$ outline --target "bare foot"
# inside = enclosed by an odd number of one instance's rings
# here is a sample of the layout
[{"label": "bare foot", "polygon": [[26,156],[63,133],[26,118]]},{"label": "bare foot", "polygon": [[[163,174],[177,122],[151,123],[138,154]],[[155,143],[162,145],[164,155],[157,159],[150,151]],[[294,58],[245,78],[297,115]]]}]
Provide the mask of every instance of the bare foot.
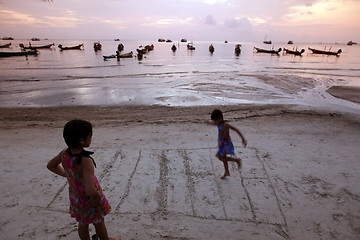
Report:
[{"label": "bare foot", "polygon": [[238,159],[236,162],[238,169],[240,169],[242,164],[241,163],[241,159]]},{"label": "bare foot", "polygon": [[221,179],[224,179],[228,176],[230,176],[230,174],[231,173],[225,172],[223,176],[221,176]]},{"label": "bare foot", "polygon": [[117,237],[110,237],[109,240],[121,240],[121,237],[119,236],[115,236]]}]

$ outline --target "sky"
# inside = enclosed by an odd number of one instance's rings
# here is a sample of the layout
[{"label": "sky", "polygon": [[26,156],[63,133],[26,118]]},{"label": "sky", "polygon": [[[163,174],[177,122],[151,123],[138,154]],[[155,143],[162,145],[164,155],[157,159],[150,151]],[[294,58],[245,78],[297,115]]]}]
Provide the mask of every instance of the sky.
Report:
[{"label": "sky", "polygon": [[23,0],[0,0],[0,37],[9,36],[20,39],[29,39],[33,37],[55,39],[89,39],[98,40],[119,38],[125,40],[151,40],[161,38],[177,41],[183,38],[193,41],[241,41],[245,42],[269,40],[276,42],[286,42],[290,40],[297,42],[332,42],[345,43],[351,40],[360,43],[360,0],[150,0]]}]

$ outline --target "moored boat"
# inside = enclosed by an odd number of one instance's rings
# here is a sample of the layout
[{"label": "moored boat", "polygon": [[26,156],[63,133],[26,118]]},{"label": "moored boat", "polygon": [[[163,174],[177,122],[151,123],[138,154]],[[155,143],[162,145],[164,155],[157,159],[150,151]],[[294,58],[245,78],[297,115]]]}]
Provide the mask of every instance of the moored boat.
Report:
[{"label": "moored boat", "polygon": [[7,48],[11,47],[11,43],[6,44],[0,45],[0,48]]},{"label": "moored boat", "polygon": [[20,56],[37,55],[38,53],[38,51],[34,50],[30,50],[32,51],[28,51],[12,52],[0,52],[0,57],[5,57]]},{"label": "moored boat", "polygon": [[30,45],[28,46],[24,46],[24,44],[20,43],[19,45],[21,48],[26,50],[27,49],[35,50],[38,49],[49,49],[53,46],[55,46],[55,44],[53,43],[45,45],[35,46]]},{"label": "moored boat", "polygon": [[195,47],[194,47],[192,42],[187,44],[187,49],[190,50],[195,50]]},{"label": "moored boat", "polygon": [[282,48],[277,49],[279,50],[270,49],[272,50],[263,49],[255,47],[254,48],[255,50],[260,53],[264,53],[275,54],[279,54],[282,50]]},{"label": "moored boat", "polygon": [[300,51],[296,50],[292,50],[284,48],[284,52],[288,54],[293,54],[294,55],[301,56],[302,53],[305,52],[305,49],[301,49]]},{"label": "moored boat", "polygon": [[289,40],[287,44],[293,44],[293,41],[291,40]]},{"label": "moored boat", "polygon": [[270,40],[266,40],[262,42],[265,44],[272,44],[272,41]]},{"label": "moored boat", "polygon": [[177,49],[177,48],[174,43],[171,48],[171,49],[174,53]]},{"label": "moored boat", "polygon": [[331,55],[335,55],[337,56],[343,51],[340,49],[337,51],[336,52],[328,50],[320,50],[308,47],[308,49],[312,51],[312,53],[317,54]]},{"label": "moored boat", "polygon": [[237,44],[236,46],[235,44],[235,55],[238,55],[236,56],[240,55],[241,51],[241,44]]},{"label": "moored boat", "polygon": [[85,45],[81,44],[75,46],[67,47],[63,47],[62,44],[60,44],[57,46],[61,49],[59,50],[81,50],[81,48]]},{"label": "moored boat", "polygon": [[181,42],[187,42],[187,39],[183,38],[182,40],[181,38]]},{"label": "moored boat", "polygon": [[358,43],[351,41],[350,41],[346,44],[349,46],[356,45]]},{"label": "moored boat", "polygon": [[100,43],[101,42],[95,42],[93,46],[95,51],[101,50],[102,46]]},{"label": "moored boat", "polygon": [[2,40],[14,40],[14,38],[12,37],[3,37]]},{"label": "moored boat", "polygon": [[213,45],[211,44],[209,47],[209,52],[211,53],[215,52],[213,51],[215,50]]},{"label": "moored boat", "polygon": [[104,60],[111,59],[112,58],[116,58],[116,56],[114,53],[113,55],[103,56]]},{"label": "moored boat", "polygon": [[127,53],[121,54],[120,53],[119,58],[132,58],[133,56],[133,52],[132,51]]}]

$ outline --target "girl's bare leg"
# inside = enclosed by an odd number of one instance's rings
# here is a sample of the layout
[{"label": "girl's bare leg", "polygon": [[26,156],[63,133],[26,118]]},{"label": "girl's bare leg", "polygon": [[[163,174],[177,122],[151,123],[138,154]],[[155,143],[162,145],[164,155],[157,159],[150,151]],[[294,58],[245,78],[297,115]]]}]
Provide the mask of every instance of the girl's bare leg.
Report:
[{"label": "girl's bare leg", "polygon": [[241,159],[239,158],[231,157],[227,157],[228,162],[229,161],[233,161],[236,162],[238,169],[242,168],[241,167]]},{"label": "girl's bare leg", "polygon": [[229,168],[228,165],[228,161],[226,157],[222,157],[221,160],[223,163],[225,172],[223,176],[222,175],[221,179],[225,179],[227,177],[225,176],[230,176]]},{"label": "girl's bare leg", "polygon": [[87,224],[80,224],[79,222],[78,227],[78,234],[81,240],[90,240],[89,229],[89,225]]},{"label": "girl's bare leg", "polygon": [[102,221],[99,223],[94,224],[96,232],[97,235],[100,240],[107,240],[109,239],[107,229],[105,224],[105,220],[103,218]]},{"label": "girl's bare leg", "polygon": [[119,240],[122,239],[118,236],[114,237],[109,237],[108,234],[107,229],[105,224],[105,220],[103,219],[100,223],[94,224],[96,232],[97,235],[100,240]]}]

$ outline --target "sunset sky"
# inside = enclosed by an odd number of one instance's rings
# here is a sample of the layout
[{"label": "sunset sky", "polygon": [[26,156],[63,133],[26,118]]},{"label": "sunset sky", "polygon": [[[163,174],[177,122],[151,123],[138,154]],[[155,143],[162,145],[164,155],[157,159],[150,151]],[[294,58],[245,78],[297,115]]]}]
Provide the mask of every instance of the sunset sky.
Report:
[{"label": "sunset sky", "polygon": [[280,42],[291,40],[298,42],[336,42],[343,43],[352,40],[360,43],[360,0],[151,0],[54,0],[49,2],[42,0],[0,0],[0,37],[9,36],[28,39],[34,37],[54,39],[112,39],[116,38],[132,40],[149,40],[161,38],[176,40],[183,38],[190,40],[241,41],[261,41],[265,39]]}]

